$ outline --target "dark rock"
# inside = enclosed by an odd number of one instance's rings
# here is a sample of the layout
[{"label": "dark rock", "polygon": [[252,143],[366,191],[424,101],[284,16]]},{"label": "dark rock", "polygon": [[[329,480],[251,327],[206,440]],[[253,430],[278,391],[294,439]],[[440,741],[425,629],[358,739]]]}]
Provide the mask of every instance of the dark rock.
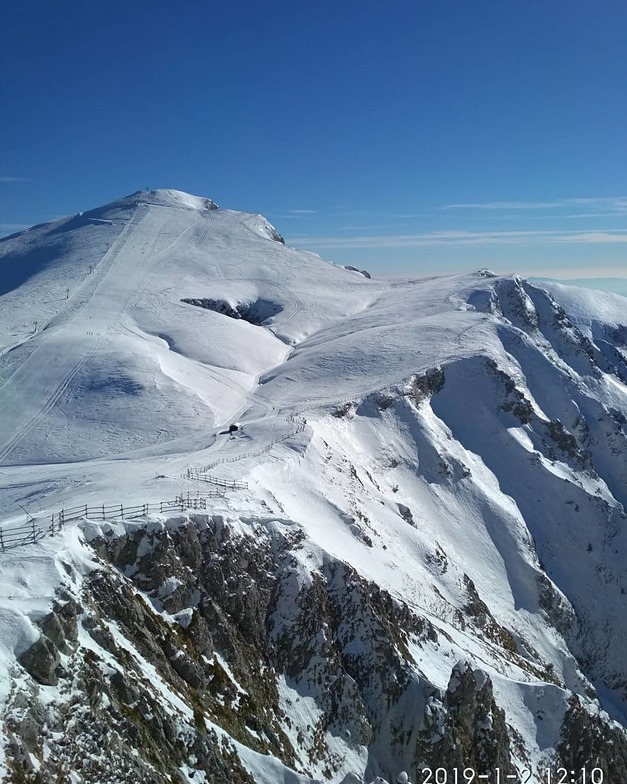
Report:
[{"label": "dark rock", "polygon": [[593,715],[587,711],[577,696],[573,696],[563,721],[561,733],[562,739],[556,750],[558,763],[555,767],[559,766],[579,772],[584,766],[589,771],[598,767],[602,773],[598,780],[608,782],[627,782],[627,738],[617,725],[611,726],[597,713]]},{"label": "dark rock", "polygon": [[67,648],[64,629],[57,614],[53,611],[42,618],[38,623],[38,625],[43,633],[59,650],[63,651]]},{"label": "dark rock", "polygon": [[445,695],[441,698],[434,696],[428,704],[425,714],[425,722],[418,748],[419,753],[431,768],[446,767],[450,773],[455,769],[461,777],[465,768],[471,768],[477,775],[488,776],[487,781],[493,783],[498,780],[496,770],[500,771],[500,776],[514,775],[516,771],[511,760],[510,741],[504,713],[494,701],[491,679],[481,670],[474,670],[469,663],[462,661],[455,665]]},{"label": "dark rock", "polygon": [[399,514],[407,523],[414,527],[416,527],[412,512],[408,507],[401,503],[397,504]]},{"label": "dark rock", "polygon": [[443,389],[445,382],[445,378],[444,371],[439,367],[428,369],[424,374],[418,376],[414,376],[411,381],[411,393],[417,405],[427,398],[430,397]]},{"label": "dark rock", "polygon": [[181,302],[216,312],[237,320],[241,319],[253,325],[262,325],[282,310],[280,305],[269,300],[261,299],[250,302],[240,302],[233,304],[225,300],[206,298],[182,298]]},{"label": "dark rock", "polygon": [[371,280],[371,276],[369,272],[365,270],[361,270],[358,268],[352,265],[344,265],[344,268],[350,271],[358,272],[359,273],[365,277]]},{"label": "dark rock", "polygon": [[111,632],[106,626],[96,625],[88,629],[89,634],[96,643],[105,650],[115,655],[119,654],[119,649]]},{"label": "dark rock", "polygon": [[59,652],[53,643],[42,635],[37,641],[19,656],[18,661],[31,676],[38,682],[44,685],[56,685],[58,681],[57,669],[60,663],[60,659]]},{"label": "dark rock", "polygon": [[77,616],[82,610],[74,599],[70,598],[62,604],[56,603],[55,609],[66,639],[75,643],[78,639],[78,627]]},{"label": "dark rock", "polygon": [[123,672],[118,670],[110,678],[110,683],[112,688],[118,696],[121,701],[129,705],[134,703],[139,699],[140,693],[138,688]]}]

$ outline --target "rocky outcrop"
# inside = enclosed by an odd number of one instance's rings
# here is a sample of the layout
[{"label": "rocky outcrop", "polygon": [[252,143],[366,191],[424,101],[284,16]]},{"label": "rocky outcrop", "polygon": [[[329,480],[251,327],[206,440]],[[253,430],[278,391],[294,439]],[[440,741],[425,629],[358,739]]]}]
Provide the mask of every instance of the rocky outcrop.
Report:
[{"label": "rocky outcrop", "polygon": [[499,410],[511,414],[520,424],[529,426],[529,432],[536,434],[535,444],[549,460],[563,459],[578,468],[587,470],[590,474],[595,475],[592,456],[586,444],[587,434],[584,421],[578,421],[579,428],[573,433],[558,419],[549,420],[541,416],[534,408],[530,400],[517,386],[513,378],[499,367],[493,359],[486,359],[485,363],[488,373],[496,377],[500,387],[499,394],[503,400],[499,406]]},{"label": "rocky outcrop", "polygon": [[112,784],[171,782],[183,784],[189,780],[184,771],[203,773],[206,781],[254,784],[253,778],[243,768],[232,744],[205,725],[199,711],[186,723],[159,694],[152,691],[147,676],[135,668],[132,656],[127,660],[125,669],[109,674],[110,662],[88,648],[72,658],[72,674],[65,675],[67,699],[58,703],[40,702],[37,689],[16,694],[10,704],[5,729],[8,737],[7,760],[12,784],[55,784],[62,781],[105,782]]},{"label": "rocky outcrop", "polygon": [[369,272],[365,270],[361,270],[358,268],[352,265],[344,265],[344,268],[350,271],[352,271],[357,272],[361,274],[365,277],[369,279],[371,278],[371,276]]},{"label": "rocky outcrop", "polygon": [[264,299],[260,299],[250,302],[240,302],[232,303],[225,300],[205,298],[182,298],[181,302],[216,312],[237,320],[241,319],[256,326],[262,325],[274,316],[281,312],[282,308],[276,303]]},{"label": "rocky outcrop", "polygon": [[596,767],[600,773],[595,775],[595,779],[607,782],[627,782],[627,739],[624,732],[620,726],[611,722],[608,716],[602,712],[591,712],[578,697],[572,697],[562,725],[562,739],[557,748],[556,768],[560,767],[572,772],[577,782],[582,780],[582,768],[588,771],[587,781],[591,780],[590,773]]},{"label": "rocky outcrop", "polygon": [[[326,556],[318,566],[304,565],[301,530],[274,522],[249,526],[246,533],[222,516],[197,515],[176,525],[134,528],[124,535],[95,538],[91,543],[102,565],[85,578],[81,597],[62,596],[39,624],[42,636],[20,659],[32,678],[27,688],[12,693],[5,723],[12,781],[46,784],[78,776],[85,784],[190,780],[196,770],[214,784],[253,783],[233,743],[275,758],[291,769],[330,782],[342,779],[345,754],[368,754],[360,775],[393,780],[399,770],[409,771],[410,780],[420,780],[422,767],[463,771],[468,768],[488,777],[514,771],[512,747],[520,741],[511,734],[487,673],[466,659],[454,666],[447,689],[438,688],[421,674],[419,660],[423,648],[446,643],[446,635],[424,617],[337,558]],[[561,759],[578,766],[581,746],[618,772],[622,751],[617,739],[604,746],[603,728],[608,726],[572,702],[572,720],[565,720]],[[459,628],[476,628],[506,655],[531,672],[531,665],[519,656],[513,636],[495,621],[469,577],[463,577],[467,603]],[[40,700],[40,685],[56,685],[58,698]],[[304,699],[309,711],[293,710]],[[550,681],[550,672],[532,671]]]},{"label": "rocky outcrop", "polygon": [[433,770],[442,766],[451,773],[456,770],[460,780],[464,770],[468,768],[492,783],[500,782],[504,776],[517,772],[511,761],[510,740],[503,711],[495,704],[491,680],[481,669],[474,669],[469,661],[460,661],[454,667],[445,693],[431,696],[425,707],[424,727],[420,733],[416,747],[418,768],[427,767]]},{"label": "rocky outcrop", "polygon": [[410,393],[417,405],[443,389],[445,382],[445,376],[442,368],[438,367],[429,369],[423,374],[414,376],[410,382]]},{"label": "rocky outcrop", "polygon": [[[42,636],[21,660],[34,679],[27,715],[18,709],[24,694],[16,693],[8,712],[11,764],[23,781],[51,782],[72,768],[86,783],[102,780],[106,758],[117,760],[106,781],[151,781],[151,770],[159,771],[159,780],[180,780],[180,768],[189,759],[214,782],[250,781],[228,744],[221,740],[217,730],[260,753],[271,754],[288,766],[306,772],[312,764],[322,768],[326,779],[331,781],[343,761],[333,749],[333,737],[342,738],[347,748],[372,748],[382,764],[406,754],[404,735],[394,739],[392,753],[377,752],[391,719],[401,720],[408,691],[418,688],[408,641],[437,640],[433,626],[346,565],[332,559],[322,571],[303,570],[297,555],[300,538],[296,531],[256,531],[253,539],[238,535],[220,516],[187,523],[173,529],[137,530],[125,536],[96,539],[92,544],[104,565],[86,579],[81,604],[67,600],[41,621]],[[279,697],[280,680],[293,692],[312,695],[318,716],[315,726],[295,727],[286,702]],[[55,684],[68,696],[57,704],[39,705],[36,684]],[[45,755],[47,775],[39,779],[36,761]],[[409,723],[417,728],[422,720],[418,716]],[[63,728],[51,734],[45,727]]]},{"label": "rocky outcrop", "polygon": [[24,668],[38,683],[46,685],[56,685],[58,681],[58,668],[60,664],[59,652],[53,643],[46,636],[41,636],[38,640],[19,656],[18,661]]},{"label": "rocky outcrop", "polygon": [[39,620],[37,624],[41,632],[41,636],[27,649],[20,655],[18,661],[31,676],[39,683],[43,685],[56,685],[58,681],[61,661],[60,653],[69,653],[78,640],[77,615],[79,608],[75,601],[70,597],[64,595],[54,602],[54,607],[52,611]]}]

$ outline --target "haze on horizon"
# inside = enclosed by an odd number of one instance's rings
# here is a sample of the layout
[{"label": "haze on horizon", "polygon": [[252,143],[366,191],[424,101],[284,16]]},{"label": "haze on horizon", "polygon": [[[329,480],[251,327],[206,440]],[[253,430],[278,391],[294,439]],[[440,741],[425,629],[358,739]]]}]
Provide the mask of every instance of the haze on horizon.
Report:
[{"label": "haze on horizon", "polygon": [[627,6],[614,0],[600,6],[585,2],[504,4],[491,0],[479,7],[448,0],[433,5],[402,1],[393,6],[322,2],[304,7],[281,0],[260,6],[205,3],[181,10],[162,0],[52,8],[41,0],[0,9],[0,24],[8,31],[2,53],[4,122],[0,129],[0,236],[61,215],[87,210],[143,188],[174,188],[215,199],[222,206],[264,214],[280,230],[289,244],[380,275],[419,275],[490,267],[496,271],[569,280],[612,279],[597,284],[626,294],[627,196],[623,131],[627,112],[622,96],[627,70],[624,42]]}]

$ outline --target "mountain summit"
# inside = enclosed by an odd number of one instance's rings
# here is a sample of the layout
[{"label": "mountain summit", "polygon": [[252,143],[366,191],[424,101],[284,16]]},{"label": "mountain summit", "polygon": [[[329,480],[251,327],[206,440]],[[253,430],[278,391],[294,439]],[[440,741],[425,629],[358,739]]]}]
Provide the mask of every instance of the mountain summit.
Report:
[{"label": "mountain summit", "polygon": [[170,190],[134,193],[106,206],[29,229],[0,241],[0,709],[2,717],[0,768],[8,781],[293,783],[427,780],[430,770],[470,771],[490,782],[541,780],[562,767],[574,781],[627,781],[627,574],[627,327],[625,298],[489,272],[380,281],[286,246],[278,231],[261,216],[219,208],[213,200]]}]

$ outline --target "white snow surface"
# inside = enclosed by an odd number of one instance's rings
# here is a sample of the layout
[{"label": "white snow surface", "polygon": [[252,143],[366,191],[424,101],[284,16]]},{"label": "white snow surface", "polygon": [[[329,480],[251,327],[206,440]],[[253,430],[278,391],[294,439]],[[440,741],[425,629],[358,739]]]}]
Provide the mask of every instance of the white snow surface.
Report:
[{"label": "white snow surface", "polygon": [[[262,217],[219,208],[211,200],[169,190],[136,193],[99,209],[38,226],[0,241],[0,526],[7,530],[25,524],[24,510],[43,526],[63,507],[153,503],[208,487],[181,478],[187,468],[219,463],[211,473],[249,486],[208,502],[250,535],[248,520],[271,527],[300,526],[306,534],[304,557],[312,569],[328,554],[346,562],[427,618],[452,641],[412,647],[419,672],[443,689],[461,655],[492,678],[496,697],[536,761],[559,740],[559,726],[569,691],[584,695],[592,689],[574,656],[596,655],[595,678],[616,718],[626,718],[620,682],[626,678],[627,622],[624,602],[627,537],[623,505],[627,500],[625,435],[610,426],[609,409],[627,412],[626,380],[608,370],[595,374],[566,327],[543,332],[543,308],[550,308],[541,288],[528,286],[523,297],[518,279],[485,277],[482,273],[401,280],[371,280],[275,240],[275,230]],[[0,554],[0,704],[6,699],[10,673],[18,671],[15,658],[38,636],[33,623],[49,609],[55,591],[69,580],[62,562],[70,560],[79,575],[92,566],[80,523],[58,536]],[[605,341],[627,324],[627,300],[619,296],[550,284],[545,286],[590,341]],[[522,422],[501,407],[508,394],[486,360],[511,378],[539,421],[557,420],[574,433],[579,415],[587,418],[595,471],[588,471],[558,448],[549,455],[538,425]],[[490,641],[455,624],[455,612],[467,602],[463,576],[467,575],[496,620],[518,640],[521,660],[509,659]],[[276,761],[247,750],[245,764],[262,782],[306,782]],[[255,325],[180,300],[211,300],[263,309],[272,314]],[[538,587],[543,567],[551,581],[555,613],[576,614],[581,627],[570,636],[550,619]],[[411,393],[411,378],[442,367],[446,380],[441,392],[416,403]],[[559,686],[531,676],[522,659],[554,671]],[[336,738],[334,750],[355,767],[366,754],[344,749]],[[521,321],[532,311],[539,313],[541,333]],[[298,711],[315,716],[315,707],[303,697]],[[237,419],[242,428],[232,437],[225,430]],[[162,586],[163,597],[177,587],[173,579]],[[284,683],[283,698],[295,700],[293,688]],[[280,437],[287,437],[261,456],[262,449]],[[298,417],[306,418],[307,427],[297,434]],[[506,310],[517,295],[520,309]]]}]

